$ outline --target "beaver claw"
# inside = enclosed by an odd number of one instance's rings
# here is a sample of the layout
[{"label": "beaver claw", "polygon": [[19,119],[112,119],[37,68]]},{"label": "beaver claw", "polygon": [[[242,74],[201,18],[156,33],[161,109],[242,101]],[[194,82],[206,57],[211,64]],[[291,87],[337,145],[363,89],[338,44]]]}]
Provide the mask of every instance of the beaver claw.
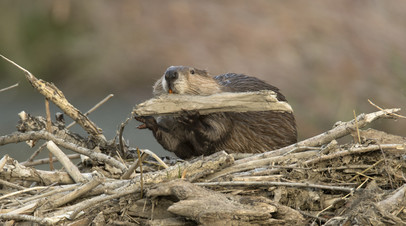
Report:
[{"label": "beaver claw", "polygon": [[157,129],[157,123],[154,117],[150,116],[135,116],[134,119],[136,119],[138,121],[143,123],[136,128],[140,129],[150,129],[154,131]]}]

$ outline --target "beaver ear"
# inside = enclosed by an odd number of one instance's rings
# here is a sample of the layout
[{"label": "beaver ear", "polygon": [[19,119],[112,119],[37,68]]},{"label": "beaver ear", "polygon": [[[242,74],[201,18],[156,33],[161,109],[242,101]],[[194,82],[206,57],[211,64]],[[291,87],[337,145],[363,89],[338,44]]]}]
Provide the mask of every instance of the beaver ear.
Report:
[{"label": "beaver ear", "polygon": [[209,75],[208,71],[199,69],[194,69],[196,75],[197,74],[203,76],[204,76],[208,77]]}]

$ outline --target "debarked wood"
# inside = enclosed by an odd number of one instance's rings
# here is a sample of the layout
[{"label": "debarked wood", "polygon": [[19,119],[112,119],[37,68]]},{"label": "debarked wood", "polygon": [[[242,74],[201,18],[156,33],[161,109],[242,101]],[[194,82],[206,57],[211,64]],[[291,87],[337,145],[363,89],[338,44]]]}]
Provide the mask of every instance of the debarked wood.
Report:
[{"label": "debarked wood", "polygon": [[158,97],[150,99],[136,106],[133,110],[133,114],[140,116],[167,115],[176,114],[185,110],[196,110],[203,115],[218,112],[238,112],[261,111],[275,111],[294,112],[289,104],[289,103],[277,100],[275,92],[268,90],[262,90],[264,91],[250,92],[246,92],[232,93],[228,92],[215,94],[207,96],[171,94],[158,96]]}]

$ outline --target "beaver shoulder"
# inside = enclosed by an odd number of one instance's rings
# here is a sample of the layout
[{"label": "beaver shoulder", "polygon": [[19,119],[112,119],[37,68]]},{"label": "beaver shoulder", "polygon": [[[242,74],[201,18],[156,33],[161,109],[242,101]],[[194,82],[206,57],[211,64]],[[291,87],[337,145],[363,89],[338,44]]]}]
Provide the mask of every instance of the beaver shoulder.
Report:
[{"label": "beaver shoulder", "polygon": [[280,93],[280,90],[276,87],[269,84],[255,77],[249,76],[242,74],[231,73],[227,73],[213,77],[218,83],[222,87],[222,91],[229,92],[248,92],[266,90],[270,90],[274,91],[277,95],[277,99],[280,101],[287,101],[284,95]]}]

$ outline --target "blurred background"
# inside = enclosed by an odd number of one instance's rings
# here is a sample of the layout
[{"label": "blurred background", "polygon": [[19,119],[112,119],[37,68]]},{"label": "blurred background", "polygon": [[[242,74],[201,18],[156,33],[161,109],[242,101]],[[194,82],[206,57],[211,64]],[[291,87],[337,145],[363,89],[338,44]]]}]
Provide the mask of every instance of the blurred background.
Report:
[{"label": "blurred background", "polygon": [[[231,0],[217,1],[166,1],[162,0],[142,1],[105,1],[47,0],[41,1],[17,0],[0,2],[0,53],[15,61],[38,77],[53,83],[61,89],[72,104],[84,112],[110,93],[116,95],[89,117],[103,130],[107,138],[111,139],[115,136],[117,127],[128,117],[134,105],[152,97],[152,85],[164,72],[167,67],[173,65],[186,65],[208,70],[213,75],[231,72],[243,73],[258,77],[280,88],[291,104],[295,112],[300,139],[311,137],[331,128],[336,121],[346,121],[353,118],[353,109],[358,113],[376,111],[367,101],[368,98],[381,107],[406,107],[406,1],[369,1],[357,0],[327,1],[317,0],[310,4],[306,1]],[[0,89],[19,82],[19,87],[0,93],[0,135],[12,133],[18,120],[17,113],[23,110],[33,115],[45,115],[43,98],[31,88],[21,71],[0,59]],[[153,138],[150,131],[137,131],[136,124],[133,120],[126,128],[125,137],[133,147],[147,148],[161,155],[168,155]],[[384,120],[374,124],[373,127],[402,136],[406,136],[406,120]],[[7,152],[20,153],[29,155],[27,146],[9,145],[0,147],[1,155]],[[75,126],[76,131],[83,134],[83,130]],[[60,111],[53,106],[52,113]]]}]

